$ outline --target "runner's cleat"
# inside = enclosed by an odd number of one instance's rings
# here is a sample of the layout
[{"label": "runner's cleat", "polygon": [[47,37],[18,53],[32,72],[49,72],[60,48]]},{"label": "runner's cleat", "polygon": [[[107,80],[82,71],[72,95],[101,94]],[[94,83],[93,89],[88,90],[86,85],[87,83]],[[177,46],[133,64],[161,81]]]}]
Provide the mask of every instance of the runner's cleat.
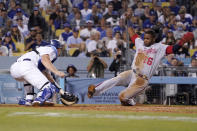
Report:
[{"label": "runner's cleat", "polygon": [[92,98],[95,92],[95,90],[96,86],[94,85],[89,85],[88,90],[88,95],[87,93],[88,98]]}]

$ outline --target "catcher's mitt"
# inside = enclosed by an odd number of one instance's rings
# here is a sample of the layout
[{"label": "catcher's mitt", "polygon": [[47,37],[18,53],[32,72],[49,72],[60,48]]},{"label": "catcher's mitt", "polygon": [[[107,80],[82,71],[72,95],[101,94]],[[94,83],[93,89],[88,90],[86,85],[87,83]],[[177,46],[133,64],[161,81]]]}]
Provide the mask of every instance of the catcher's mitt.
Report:
[{"label": "catcher's mitt", "polygon": [[65,105],[67,106],[72,105],[77,103],[79,99],[78,98],[78,97],[74,95],[67,92],[66,92],[62,95],[61,96],[60,101]]}]

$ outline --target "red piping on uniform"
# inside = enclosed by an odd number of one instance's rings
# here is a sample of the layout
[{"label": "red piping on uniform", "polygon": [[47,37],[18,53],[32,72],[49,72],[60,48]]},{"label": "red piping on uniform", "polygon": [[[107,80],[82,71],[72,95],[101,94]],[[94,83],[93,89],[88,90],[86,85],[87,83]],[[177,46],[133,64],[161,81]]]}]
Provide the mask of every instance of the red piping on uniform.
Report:
[{"label": "red piping on uniform", "polygon": [[101,83],[100,83],[94,86],[96,86],[97,87],[103,83],[102,81]]},{"label": "red piping on uniform", "polygon": [[135,39],[139,37],[138,34],[136,34],[132,36],[131,39],[134,44],[135,44]]}]

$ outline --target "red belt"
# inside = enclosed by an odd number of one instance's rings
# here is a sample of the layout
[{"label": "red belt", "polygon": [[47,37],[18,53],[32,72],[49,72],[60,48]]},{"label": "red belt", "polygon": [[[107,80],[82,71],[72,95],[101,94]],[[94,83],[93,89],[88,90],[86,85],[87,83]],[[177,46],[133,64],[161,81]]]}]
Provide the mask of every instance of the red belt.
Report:
[{"label": "red belt", "polygon": [[148,80],[148,77],[145,75],[141,75],[143,74],[137,73],[138,72],[134,69],[133,68],[133,72],[138,76],[146,80]]}]

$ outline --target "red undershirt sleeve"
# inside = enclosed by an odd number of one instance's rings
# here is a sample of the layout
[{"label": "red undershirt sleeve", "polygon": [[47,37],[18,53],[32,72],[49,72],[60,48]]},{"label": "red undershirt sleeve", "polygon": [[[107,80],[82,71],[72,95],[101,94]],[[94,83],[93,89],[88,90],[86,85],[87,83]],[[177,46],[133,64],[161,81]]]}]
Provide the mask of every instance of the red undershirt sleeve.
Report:
[{"label": "red undershirt sleeve", "polygon": [[173,53],[173,45],[172,47],[171,45],[167,47],[166,50],[166,54],[170,54]]},{"label": "red undershirt sleeve", "polygon": [[134,44],[135,44],[135,42],[136,38],[140,37],[136,34],[132,36],[131,39]]}]

